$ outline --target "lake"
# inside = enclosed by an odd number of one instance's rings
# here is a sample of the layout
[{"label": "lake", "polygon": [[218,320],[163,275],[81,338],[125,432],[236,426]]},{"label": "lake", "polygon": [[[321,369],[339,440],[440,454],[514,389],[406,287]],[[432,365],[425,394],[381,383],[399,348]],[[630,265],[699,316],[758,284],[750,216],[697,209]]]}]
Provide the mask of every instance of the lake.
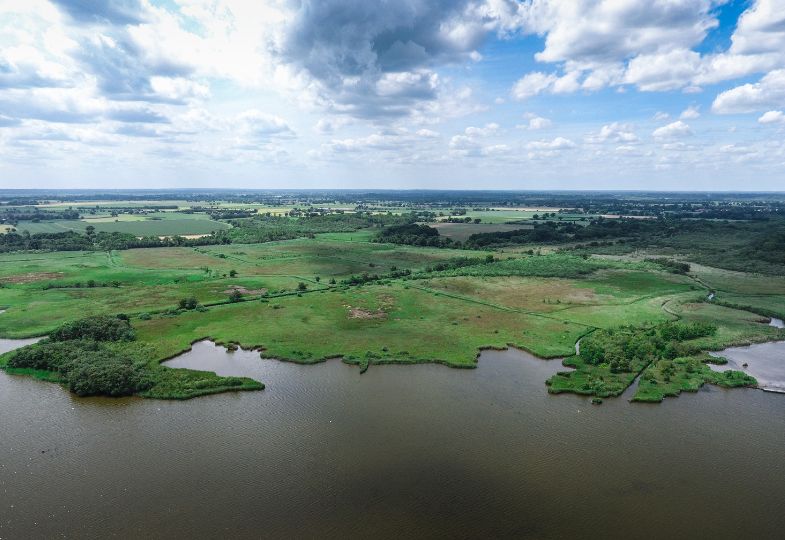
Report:
[{"label": "lake", "polygon": [[710,368],[716,371],[723,371],[730,369],[742,371],[756,378],[758,382],[758,386],[767,391],[785,393],[785,341],[779,341],[755,344],[748,346],[729,348],[717,353],[709,353],[727,359],[727,364],[721,365],[709,364]]},{"label": "lake", "polygon": [[55,385],[0,372],[0,538],[106,538],[281,537],[468,538],[485,537],[550,538],[588,536],[613,538],[646,537],[781,538],[785,529],[785,396],[751,389],[727,390],[711,387],[654,405],[611,399],[596,407],[583,397],[547,394],[544,380],[560,368],[559,361],[543,361],[516,350],[483,352],[477,370],[458,370],[436,365],[373,366],[365,373],[336,361],[307,366],[262,359],[249,350],[230,353],[205,342],[174,362],[230,374],[247,374],[266,383],[265,391],[218,395],[181,402],[137,399],[77,398]]}]

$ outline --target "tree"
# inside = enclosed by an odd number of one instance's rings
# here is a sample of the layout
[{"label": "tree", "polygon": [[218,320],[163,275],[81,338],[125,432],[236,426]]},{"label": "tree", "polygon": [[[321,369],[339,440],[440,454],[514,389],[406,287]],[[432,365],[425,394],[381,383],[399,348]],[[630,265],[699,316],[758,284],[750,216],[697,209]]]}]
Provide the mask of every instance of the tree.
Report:
[{"label": "tree", "polygon": [[194,297],[187,297],[189,298],[184,298],[179,301],[179,308],[181,309],[192,310],[198,307],[198,300]]},{"label": "tree", "polygon": [[235,289],[230,293],[229,297],[229,301],[235,303],[233,302],[238,302],[242,300],[243,296],[241,292],[239,290]]},{"label": "tree", "polygon": [[231,271],[230,269],[229,276],[232,277],[236,277],[238,273],[237,272],[236,270],[232,269]]},{"label": "tree", "polygon": [[298,291],[303,291],[307,290],[307,285],[303,282],[299,282],[297,287]]},{"label": "tree", "polygon": [[86,233],[88,237],[92,237],[95,233],[95,227],[92,225],[88,225],[85,230]]},{"label": "tree", "polygon": [[320,278],[321,280],[320,276],[315,276],[315,280],[317,283],[320,282]]}]

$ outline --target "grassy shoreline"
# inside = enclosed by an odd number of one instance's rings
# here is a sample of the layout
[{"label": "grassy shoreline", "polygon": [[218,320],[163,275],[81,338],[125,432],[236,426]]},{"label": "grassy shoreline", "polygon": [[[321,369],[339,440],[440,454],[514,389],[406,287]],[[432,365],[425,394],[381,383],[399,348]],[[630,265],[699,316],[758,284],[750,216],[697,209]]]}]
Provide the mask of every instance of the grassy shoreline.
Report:
[{"label": "grassy shoreline", "polygon": [[[306,365],[337,358],[364,371],[373,365],[434,363],[458,368],[475,368],[482,350],[516,348],[543,359],[564,358],[563,365],[584,371],[586,377],[609,377],[602,369],[576,364],[575,342],[599,329],[606,330],[627,324],[647,329],[674,320],[714,322],[718,327],[717,336],[695,340],[695,350],[719,350],[734,345],[776,339],[784,333],[760,323],[759,316],[715,303],[697,302],[698,291],[706,290],[691,277],[670,273],[650,262],[624,261],[560,254],[512,256],[503,254],[487,263],[448,267],[458,254],[464,258],[472,252],[373,243],[334,233],[327,238],[287,240],[268,244],[138,249],[115,253],[87,253],[67,258],[53,252],[33,259],[0,255],[0,305],[10,309],[0,315],[0,336],[16,338],[46,335],[61,324],[86,316],[123,313],[130,317],[137,333],[139,352],[129,345],[127,353],[145,363],[156,384],[139,394],[145,397],[184,399],[217,392],[262,389],[259,381],[225,384],[223,378],[164,367],[160,363],[190,350],[193,343],[205,339],[259,351],[260,356]],[[598,396],[620,395],[650,365],[646,363],[617,378],[625,387],[599,392],[574,392]],[[201,309],[177,309],[178,300],[187,296],[196,298]],[[348,277],[378,273],[378,277],[353,285],[342,284]],[[226,296],[233,286],[254,291],[232,301]],[[559,383],[548,388],[551,393],[575,391],[576,387]],[[751,288],[743,282],[750,277],[723,274],[723,279]],[[387,278],[400,268],[412,271],[407,277]],[[119,286],[84,286],[91,280],[103,283],[120,282]]]}]

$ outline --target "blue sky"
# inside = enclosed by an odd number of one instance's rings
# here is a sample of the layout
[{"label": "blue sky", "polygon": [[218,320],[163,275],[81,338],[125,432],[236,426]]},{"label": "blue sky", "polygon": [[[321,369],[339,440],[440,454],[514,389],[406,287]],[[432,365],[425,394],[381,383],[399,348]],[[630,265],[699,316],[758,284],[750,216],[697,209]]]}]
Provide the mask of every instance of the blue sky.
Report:
[{"label": "blue sky", "polygon": [[380,2],[364,0],[111,0],[96,2],[65,0],[0,0],[0,187],[103,187],[372,188],[784,190],[785,178],[785,0],[407,0]]}]

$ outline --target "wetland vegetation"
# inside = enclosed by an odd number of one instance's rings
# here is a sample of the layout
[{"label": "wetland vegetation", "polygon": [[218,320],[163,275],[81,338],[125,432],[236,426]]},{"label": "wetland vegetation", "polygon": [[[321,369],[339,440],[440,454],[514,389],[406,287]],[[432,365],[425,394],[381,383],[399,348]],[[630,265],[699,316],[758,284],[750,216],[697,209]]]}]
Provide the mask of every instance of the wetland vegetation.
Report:
[{"label": "wetland vegetation", "polygon": [[518,347],[543,358],[563,358],[564,367],[542,390],[607,398],[621,395],[637,378],[634,401],[658,401],[707,383],[725,387],[756,386],[756,379],[739,371],[716,372],[706,351],[785,338],[785,331],[768,324],[771,317],[785,317],[785,258],[783,201],[774,196],[670,194],[419,192],[360,193],[212,192],[89,194],[0,192],[0,218],[9,231],[0,235],[0,331],[0,338],[48,337],[0,357],[0,367],[60,383],[79,395],[136,395],[159,398],[188,398],[210,393],[264,388],[258,381],[161,365],[203,338],[260,352],[261,356],[308,364],[336,357],[365,371],[380,363],[436,363],[472,369],[482,348]]}]

